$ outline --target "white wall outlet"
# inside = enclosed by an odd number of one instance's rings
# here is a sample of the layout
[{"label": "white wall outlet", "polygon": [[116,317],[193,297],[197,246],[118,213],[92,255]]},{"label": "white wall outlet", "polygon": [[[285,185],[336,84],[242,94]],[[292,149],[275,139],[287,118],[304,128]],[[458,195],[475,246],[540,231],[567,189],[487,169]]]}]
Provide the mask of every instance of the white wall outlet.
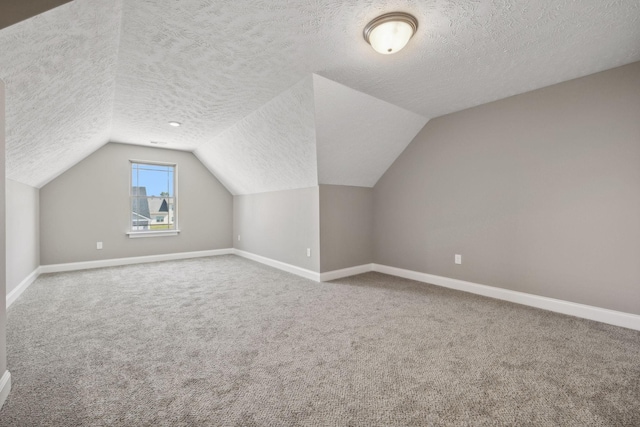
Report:
[{"label": "white wall outlet", "polygon": [[240,241],[241,241],[241,235],[238,235],[237,240]]},{"label": "white wall outlet", "polygon": [[305,253],[307,253],[307,257],[310,257],[311,255],[311,249],[309,248],[307,248],[307,252]]},{"label": "white wall outlet", "polygon": [[456,254],[454,260],[455,264],[462,264],[462,256],[460,254]]},{"label": "white wall outlet", "polygon": [[103,242],[97,242],[96,246],[97,250],[99,250],[103,249]]}]

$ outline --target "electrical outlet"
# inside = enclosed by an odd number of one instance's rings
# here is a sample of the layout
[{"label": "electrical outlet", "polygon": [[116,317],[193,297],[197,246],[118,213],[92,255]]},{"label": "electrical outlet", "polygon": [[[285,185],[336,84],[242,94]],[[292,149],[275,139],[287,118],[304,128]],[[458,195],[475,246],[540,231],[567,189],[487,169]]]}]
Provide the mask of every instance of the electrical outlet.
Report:
[{"label": "electrical outlet", "polygon": [[241,241],[241,237],[242,236],[238,235],[237,240],[240,241]]},{"label": "electrical outlet", "polygon": [[462,264],[462,256],[460,254],[456,254],[454,260],[455,264]]},{"label": "electrical outlet", "polygon": [[100,250],[103,249],[103,242],[97,242],[96,248],[98,249],[96,250]]},{"label": "electrical outlet", "polygon": [[311,249],[309,248],[307,248],[307,257],[311,257]]}]

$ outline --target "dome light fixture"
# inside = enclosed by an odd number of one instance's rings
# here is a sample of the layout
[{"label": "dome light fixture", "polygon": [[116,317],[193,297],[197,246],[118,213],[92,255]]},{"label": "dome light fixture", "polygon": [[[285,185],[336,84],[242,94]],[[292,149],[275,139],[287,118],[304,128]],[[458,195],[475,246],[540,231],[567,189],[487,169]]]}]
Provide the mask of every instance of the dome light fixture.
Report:
[{"label": "dome light fixture", "polygon": [[167,123],[171,126],[176,127],[180,127],[181,125],[181,123],[176,121],[170,121]]},{"label": "dome light fixture", "polygon": [[365,26],[364,31],[364,39],[378,52],[382,54],[393,54],[403,49],[418,29],[418,22],[416,18],[408,13],[400,12],[391,12],[380,16],[374,19]]}]

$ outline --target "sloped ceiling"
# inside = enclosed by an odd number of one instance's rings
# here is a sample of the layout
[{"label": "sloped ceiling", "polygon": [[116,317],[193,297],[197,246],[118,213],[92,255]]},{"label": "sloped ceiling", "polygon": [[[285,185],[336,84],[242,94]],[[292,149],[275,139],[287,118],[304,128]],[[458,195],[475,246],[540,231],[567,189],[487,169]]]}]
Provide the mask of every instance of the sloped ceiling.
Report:
[{"label": "sloped ceiling", "polygon": [[[73,2],[0,31],[0,77],[7,83],[7,162],[9,178],[36,186],[48,181],[108,140],[147,145],[151,140],[167,142],[169,148],[194,151],[231,187],[236,180],[217,163],[215,147],[229,146],[234,135],[258,135],[259,116],[269,114],[268,103],[314,73],[426,119],[592,73],[640,60],[640,3],[636,0],[495,0],[435,0],[427,2],[396,0],[390,2],[326,0],[251,0],[235,1],[197,0],[74,0]],[[413,13],[419,20],[419,30],[406,49],[394,55],[377,55],[362,38],[362,29],[369,20],[392,9]],[[253,152],[255,165],[237,185],[237,191],[248,191],[270,174],[291,174],[284,180],[273,179],[267,188],[275,188],[294,180],[290,169],[273,170],[273,161],[256,162],[259,156]],[[342,155],[334,155],[322,144],[324,118],[320,118],[317,172],[321,181],[336,175]],[[364,159],[371,148],[358,142],[348,154]],[[352,120],[366,124],[367,113],[356,108]],[[342,176],[332,183],[356,182],[353,176]],[[167,126],[169,119],[184,122],[180,129]],[[301,174],[296,186],[307,185],[308,176]],[[250,138],[238,143],[249,148]],[[290,111],[294,123],[300,113]]]},{"label": "sloped ceiling", "polygon": [[222,182],[234,194],[246,194],[317,186],[317,171],[313,79],[309,76],[267,103],[214,138],[208,143],[202,144],[194,153]]},{"label": "sloped ceiling", "polygon": [[318,168],[318,180],[320,184],[328,184],[372,187],[424,126],[428,120],[419,115],[322,77],[314,74],[314,83]]},{"label": "sloped ceiling", "polygon": [[308,187],[324,184],[346,185],[372,187],[428,120],[416,114],[352,89],[317,75],[310,75],[282,93],[208,142],[199,146],[194,153],[223,183],[234,194],[247,194]]},{"label": "sloped ceiling", "polygon": [[0,76],[6,83],[6,169],[8,178],[36,187],[41,186],[106,143],[110,138],[120,22],[121,0],[82,0],[69,3],[4,29],[0,31]]}]

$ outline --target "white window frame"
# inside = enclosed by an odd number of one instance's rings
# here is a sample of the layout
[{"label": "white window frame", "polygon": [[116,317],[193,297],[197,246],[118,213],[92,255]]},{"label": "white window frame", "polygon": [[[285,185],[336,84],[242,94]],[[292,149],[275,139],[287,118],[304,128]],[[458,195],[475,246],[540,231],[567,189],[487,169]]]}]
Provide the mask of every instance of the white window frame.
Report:
[{"label": "white window frame", "polygon": [[[177,236],[180,232],[178,225],[179,216],[178,211],[178,167],[177,163],[130,159],[129,164],[128,217],[129,225],[127,234],[129,238],[160,237]],[[144,164],[162,166],[172,166],[174,170],[173,178],[174,182],[173,190],[174,208],[173,212],[174,218],[174,229],[168,230],[146,230],[144,231],[132,230],[132,222],[131,218],[133,181],[132,166],[134,164]]]}]

